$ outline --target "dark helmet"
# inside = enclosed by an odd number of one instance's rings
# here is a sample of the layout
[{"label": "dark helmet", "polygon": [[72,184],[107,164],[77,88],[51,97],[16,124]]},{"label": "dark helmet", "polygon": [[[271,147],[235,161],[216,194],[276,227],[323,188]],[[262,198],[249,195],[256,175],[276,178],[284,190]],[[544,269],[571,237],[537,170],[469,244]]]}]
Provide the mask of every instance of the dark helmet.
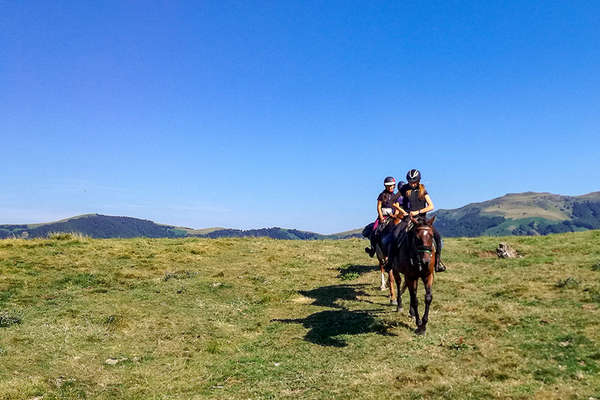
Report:
[{"label": "dark helmet", "polygon": [[396,182],[394,178],[390,176],[389,176],[384,179],[384,185],[387,186],[395,186]]},{"label": "dark helmet", "polygon": [[399,190],[407,183],[405,182],[401,180],[400,180],[397,185],[398,190]]},{"label": "dark helmet", "polygon": [[412,169],[407,173],[406,178],[409,183],[411,183],[420,182],[421,178],[421,174],[419,170],[415,169]]}]

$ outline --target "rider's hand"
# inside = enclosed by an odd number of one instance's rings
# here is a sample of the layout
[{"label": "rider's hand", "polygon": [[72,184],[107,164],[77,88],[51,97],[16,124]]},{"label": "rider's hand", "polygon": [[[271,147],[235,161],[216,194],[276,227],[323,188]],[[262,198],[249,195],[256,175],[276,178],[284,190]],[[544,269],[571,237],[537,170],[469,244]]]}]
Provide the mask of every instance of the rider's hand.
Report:
[{"label": "rider's hand", "polygon": [[378,219],[380,219],[380,222],[383,222],[381,223],[385,222],[385,218],[386,217],[382,216]]},{"label": "rider's hand", "polygon": [[411,216],[415,216],[419,215],[419,212],[417,211],[411,211],[410,214]]}]

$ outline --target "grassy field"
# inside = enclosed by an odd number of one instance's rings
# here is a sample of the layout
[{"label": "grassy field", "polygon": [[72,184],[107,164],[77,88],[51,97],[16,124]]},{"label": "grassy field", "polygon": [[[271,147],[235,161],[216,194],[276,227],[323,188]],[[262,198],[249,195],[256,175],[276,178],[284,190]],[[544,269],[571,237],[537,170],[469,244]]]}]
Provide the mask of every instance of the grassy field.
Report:
[{"label": "grassy field", "polygon": [[[405,311],[397,313],[379,287],[376,263],[362,252],[366,242],[358,239],[338,241],[278,241],[266,239],[160,239],[96,240],[65,236],[44,240],[0,240],[0,399],[396,399],[531,399],[600,399],[600,230],[579,233],[538,237],[446,239],[446,261],[450,270],[437,275],[427,336],[414,336],[414,321],[407,317],[408,295],[404,296]],[[493,250],[504,239],[522,253],[523,259],[497,260]],[[418,292],[422,307],[424,290]]]}]

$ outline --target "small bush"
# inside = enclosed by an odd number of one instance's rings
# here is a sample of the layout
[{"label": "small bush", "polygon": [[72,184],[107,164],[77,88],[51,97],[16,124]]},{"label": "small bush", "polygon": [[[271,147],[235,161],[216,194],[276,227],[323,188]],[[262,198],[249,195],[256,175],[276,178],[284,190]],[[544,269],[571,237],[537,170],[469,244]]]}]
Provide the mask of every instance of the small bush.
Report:
[{"label": "small bush", "polygon": [[339,273],[338,277],[342,280],[352,280],[356,279],[360,277],[360,272],[359,268],[361,268],[361,267],[349,264],[346,264],[338,268]]},{"label": "small bush", "polygon": [[80,273],[76,274],[68,275],[57,281],[56,285],[60,288],[63,288],[69,285],[84,288],[90,288],[96,286],[103,285],[105,282],[103,278],[91,273]]},{"label": "small bush", "polygon": [[79,232],[50,232],[47,234],[47,238],[53,240],[84,240],[89,239],[89,236]]},{"label": "small bush", "polygon": [[179,271],[175,272],[165,272],[163,279],[165,282],[171,279],[190,279],[194,277],[198,274],[197,272],[187,271]]},{"label": "small bush", "polygon": [[358,272],[348,272],[346,273],[342,273],[340,274],[340,278],[343,280],[352,280],[356,279],[360,276]]},{"label": "small bush", "polygon": [[125,320],[123,316],[121,315],[116,314],[112,314],[107,316],[102,319],[102,324],[105,325],[108,330],[113,330],[113,331],[126,326],[127,325]]},{"label": "small bush", "polygon": [[22,321],[21,317],[13,313],[5,312],[7,311],[4,311],[0,312],[0,327],[8,327],[12,325],[19,324],[21,324]]},{"label": "small bush", "polygon": [[557,288],[574,288],[579,286],[579,282],[574,278],[573,277],[569,277],[563,280],[559,280],[555,285]]}]

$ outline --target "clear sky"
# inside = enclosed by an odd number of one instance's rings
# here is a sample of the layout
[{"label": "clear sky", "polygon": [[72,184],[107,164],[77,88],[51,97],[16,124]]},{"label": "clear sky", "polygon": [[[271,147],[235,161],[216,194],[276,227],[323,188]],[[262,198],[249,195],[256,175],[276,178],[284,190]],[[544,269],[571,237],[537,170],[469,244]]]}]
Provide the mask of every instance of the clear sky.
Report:
[{"label": "clear sky", "polygon": [[244,229],[277,226],[330,233],[361,227],[376,216],[376,199],[386,175],[402,178],[410,168],[418,168],[437,208],[454,208],[515,192],[538,191],[576,195],[600,190],[600,1],[224,1],[0,1],[0,135],[2,147],[0,223],[45,222],[85,213],[132,216],[196,228],[221,226]]}]

